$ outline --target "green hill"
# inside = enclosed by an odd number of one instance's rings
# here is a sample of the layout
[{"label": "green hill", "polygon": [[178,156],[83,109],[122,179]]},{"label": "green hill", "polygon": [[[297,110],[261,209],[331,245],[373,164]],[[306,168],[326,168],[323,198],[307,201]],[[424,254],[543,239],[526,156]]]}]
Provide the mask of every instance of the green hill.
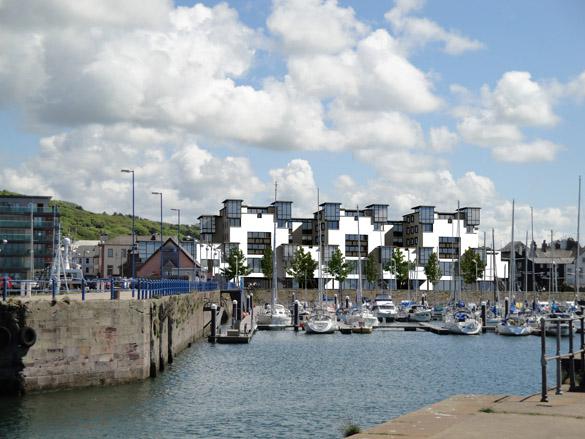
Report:
[{"label": "green hill", "polygon": [[[106,235],[110,238],[123,235],[130,235],[132,230],[132,216],[128,214],[116,213],[111,215],[106,213],[95,213],[84,210],[81,206],[69,202],[54,200],[50,204],[57,207],[61,215],[61,222],[62,232],[64,236],[68,236],[75,240],[80,239],[86,239],[90,240],[99,239],[102,235]],[[155,221],[137,217],[135,222],[135,226],[137,235],[149,235],[160,232],[160,223]],[[181,240],[186,236],[192,236],[199,237],[199,233],[198,226],[188,225],[181,225]],[[177,229],[175,224],[163,223],[163,235],[168,236],[176,236]]]},{"label": "green hill", "polygon": [[[49,205],[58,207],[61,217],[61,225],[63,236],[67,236],[75,240],[83,239],[92,240],[98,240],[101,236],[106,235],[110,238],[123,235],[130,235],[132,230],[132,216],[128,214],[116,213],[111,215],[106,213],[96,213],[84,210],[80,205],[65,201],[53,200]],[[160,222],[137,217],[135,225],[137,235],[149,235],[160,232]],[[199,226],[181,224],[181,239],[187,236],[199,237]],[[163,235],[168,236],[176,236],[176,224],[163,223]],[[0,195],[18,195],[18,194],[2,190]]]}]

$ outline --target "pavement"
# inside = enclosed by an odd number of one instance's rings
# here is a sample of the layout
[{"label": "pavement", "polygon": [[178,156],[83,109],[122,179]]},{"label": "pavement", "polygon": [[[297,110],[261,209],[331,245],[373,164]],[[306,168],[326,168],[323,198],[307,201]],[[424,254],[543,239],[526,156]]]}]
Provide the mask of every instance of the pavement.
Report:
[{"label": "pavement", "polygon": [[[39,300],[46,300],[51,301],[53,296],[49,293],[47,294],[33,294],[32,296],[10,295],[8,300],[18,300],[22,301]],[[103,292],[98,292],[95,290],[90,290],[86,292],[86,300],[111,300],[111,291]],[[63,291],[55,297],[57,301],[61,301],[65,299],[72,300],[81,301],[82,299],[80,290],[67,292]],[[132,300],[132,292],[129,290],[119,290],[121,300]]]},{"label": "pavement", "polygon": [[354,439],[411,438],[498,438],[528,438],[532,439],[573,438],[585,438],[585,393],[574,393],[566,392],[562,395],[554,395],[554,389],[549,395],[549,403],[540,403],[540,394],[527,397],[500,395],[458,395],[376,426],[356,435],[349,436]]}]

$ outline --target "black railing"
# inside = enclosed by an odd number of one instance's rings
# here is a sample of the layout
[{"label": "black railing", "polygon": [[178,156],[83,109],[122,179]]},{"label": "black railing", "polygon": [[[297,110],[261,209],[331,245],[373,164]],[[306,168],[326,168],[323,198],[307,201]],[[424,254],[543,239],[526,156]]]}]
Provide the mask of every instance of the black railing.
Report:
[{"label": "black railing", "polygon": [[[569,391],[576,391],[576,379],[575,360],[580,355],[580,365],[581,375],[580,384],[582,388],[585,383],[585,319],[584,308],[581,306],[581,313],[579,317],[570,317],[540,318],[541,352],[541,402],[548,402],[548,388],[547,365],[548,361],[555,361],[556,365],[556,372],[555,395],[562,395],[562,359],[568,360]],[[546,340],[547,332],[554,334],[556,341],[556,350],[554,355],[546,355]],[[574,337],[575,327],[574,323],[580,321],[580,344],[581,346],[579,350],[574,350]],[[565,328],[568,336],[568,352],[561,355],[561,341],[562,333]]]}]

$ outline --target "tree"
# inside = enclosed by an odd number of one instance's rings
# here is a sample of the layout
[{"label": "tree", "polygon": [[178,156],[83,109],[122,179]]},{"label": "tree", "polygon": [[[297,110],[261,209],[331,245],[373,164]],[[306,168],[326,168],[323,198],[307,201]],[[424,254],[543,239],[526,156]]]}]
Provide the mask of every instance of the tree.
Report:
[{"label": "tree", "polygon": [[466,284],[473,284],[477,279],[482,277],[485,267],[485,263],[481,259],[480,255],[473,250],[472,248],[468,248],[461,257],[460,266],[461,272],[463,279]]},{"label": "tree", "polygon": [[396,276],[397,282],[397,287],[400,288],[406,284],[408,280],[409,269],[411,268],[412,264],[404,258],[404,254],[399,248],[395,248],[391,260],[387,262],[387,263],[384,269],[389,272]]},{"label": "tree", "polygon": [[305,252],[303,248],[299,247],[295,252],[289,268],[287,269],[287,273],[297,280],[301,284],[306,288],[306,282],[314,277],[314,272],[318,265],[318,262],[314,260],[309,252]]},{"label": "tree", "polygon": [[354,267],[353,263],[345,260],[345,258],[339,248],[336,248],[331,257],[326,268],[327,273],[331,275],[334,279],[338,281],[339,295],[341,296],[342,283],[346,280],[348,276],[352,271]]},{"label": "tree", "polygon": [[374,259],[373,255],[370,255],[366,260],[364,269],[365,273],[364,272],[366,279],[371,285],[380,279],[379,271],[379,265]]},{"label": "tree", "polygon": [[438,282],[442,276],[442,272],[441,272],[438,258],[437,253],[433,252],[429,257],[428,261],[424,268],[424,272],[427,278],[427,292],[429,289],[429,283],[433,283],[433,287],[437,281]]},{"label": "tree", "polygon": [[221,272],[227,280],[236,279],[240,276],[246,276],[252,272],[251,268],[247,266],[246,259],[243,252],[238,248],[232,248],[228,256],[227,262],[227,266],[221,269]]},{"label": "tree", "polygon": [[260,262],[261,269],[264,276],[272,282],[273,270],[273,263],[272,259],[273,255],[272,248],[270,247],[266,247],[263,253],[263,256]]}]

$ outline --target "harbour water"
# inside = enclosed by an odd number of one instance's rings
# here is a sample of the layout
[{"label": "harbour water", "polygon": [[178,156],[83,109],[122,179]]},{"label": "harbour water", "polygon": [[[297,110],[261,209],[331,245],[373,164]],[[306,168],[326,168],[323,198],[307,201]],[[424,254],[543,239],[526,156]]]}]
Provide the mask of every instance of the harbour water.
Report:
[{"label": "harbour water", "polygon": [[[211,345],[204,341],[195,344],[178,357],[168,369],[156,379],[129,385],[28,395],[20,399],[0,399],[0,438],[142,437],[253,438],[299,438],[303,437],[340,438],[344,424],[352,422],[363,428],[379,423],[455,394],[483,393],[528,395],[540,391],[539,337],[503,337],[492,334],[477,336],[439,336],[431,333],[376,330],[372,335],[334,335],[312,336],[290,331],[258,333],[249,345]],[[548,343],[552,349],[554,339],[549,337]]]}]

